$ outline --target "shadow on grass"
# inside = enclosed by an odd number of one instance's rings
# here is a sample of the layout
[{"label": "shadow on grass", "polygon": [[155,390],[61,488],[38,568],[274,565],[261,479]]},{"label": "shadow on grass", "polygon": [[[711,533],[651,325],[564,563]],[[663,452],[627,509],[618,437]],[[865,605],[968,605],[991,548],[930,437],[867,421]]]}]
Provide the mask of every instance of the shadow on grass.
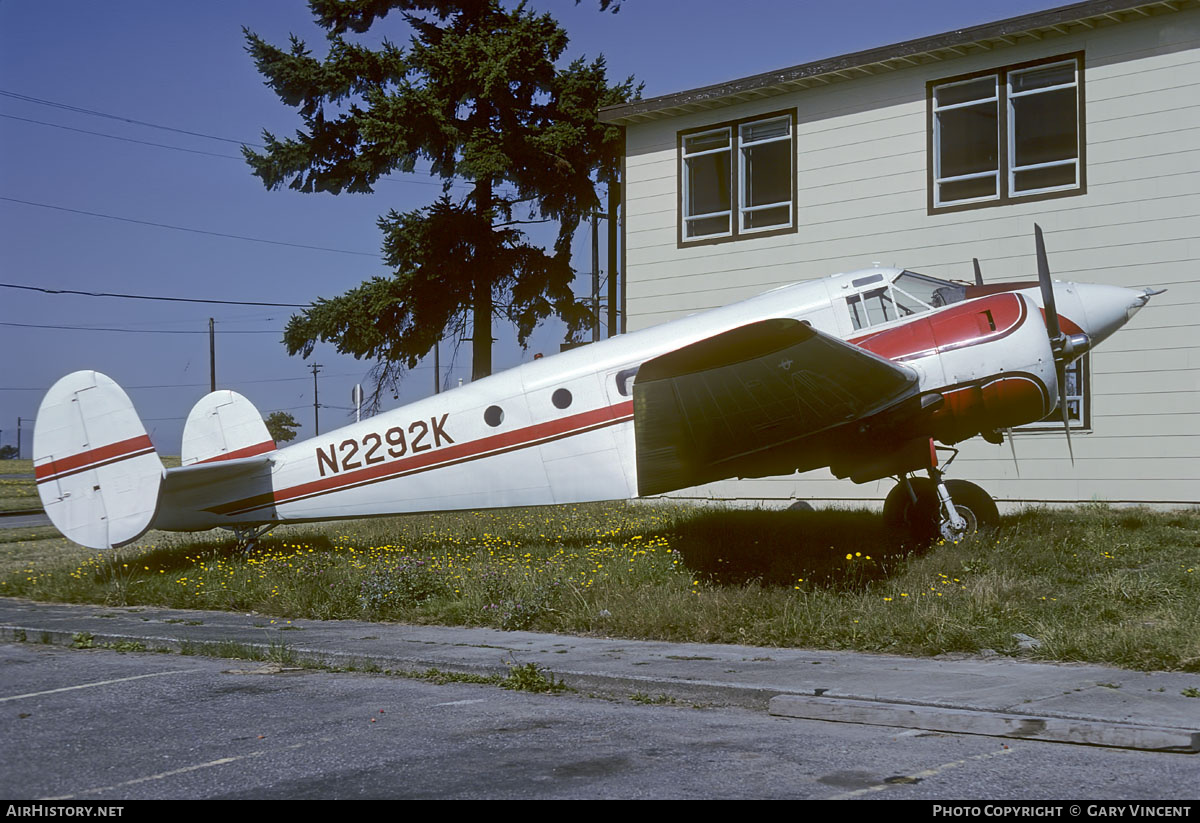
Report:
[{"label": "shadow on grass", "polygon": [[[236,539],[232,535],[223,542],[198,543],[178,542],[146,549],[136,555],[137,567],[147,566],[153,569],[161,569],[169,573],[191,569],[197,559],[210,563],[220,560],[244,558],[248,552],[238,547]],[[288,546],[300,542],[293,536],[285,539],[267,537],[259,541],[254,551],[268,554],[279,553],[290,553]],[[311,548],[321,555],[334,551],[334,542],[328,537],[315,531],[302,537],[302,541],[306,550]],[[102,583],[124,576],[125,572],[119,571],[118,558],[114,557],[111,562],[98,564],[94,571],[95,581]]]},{"label": "shadow on grass", "polygon": [[866,510],[816,511],[707,511],[679,522],[673,547],[680,551],[687,566],[712,583],[734,585],[758,582],[765,586],[793,585],[801,579],[813,585],[838,589],[858,589],[896,573],[911,552],[897,543],[885,529],[880,515]]}]

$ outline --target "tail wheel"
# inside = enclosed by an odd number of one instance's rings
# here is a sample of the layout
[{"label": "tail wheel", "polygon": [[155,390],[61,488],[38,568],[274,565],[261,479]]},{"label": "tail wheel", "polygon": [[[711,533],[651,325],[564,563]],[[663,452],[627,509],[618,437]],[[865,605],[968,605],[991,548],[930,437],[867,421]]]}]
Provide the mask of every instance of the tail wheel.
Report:
[{"label": "tail wheel", "polygon": [[946,487],[957,511],[967,522],[966,535],[972,534],[980,530],[996,526],[999,522],[999,514],[997,506],[992,497],[980,486],[965,480],[954,479],[946,481]]},{"label": "tail wheel", "polygon": [[884,503],[883,512],[884,523],[893,540],[901,544],[912,543],[923,545],[932,542],[938,534],[940,505],[935,485],[928,478],[910,478],[907,485],[903,483],[897,484],[887,496]]}]

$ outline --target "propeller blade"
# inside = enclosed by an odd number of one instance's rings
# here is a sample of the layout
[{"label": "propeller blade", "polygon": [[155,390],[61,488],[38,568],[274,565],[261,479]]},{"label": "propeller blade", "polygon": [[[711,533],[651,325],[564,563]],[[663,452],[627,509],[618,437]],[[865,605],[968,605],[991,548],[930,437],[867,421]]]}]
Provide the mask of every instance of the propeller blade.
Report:
[{"label": "propeller blade", "polygon": [[1070,425],[1068,407],[1066,377],[1066,365],[1061,362],[1057,364],[1057,376],[1059,392],[1059,406],[1072,466],[1074,466],[1075,462],[1070,432]]},{"label": "propeller blade", "polygon": [[975,277],[975,282],[977,286],[983,286],[984,282],[978,258],[973,258],[974,273]]},{"label": "propeller blade", "polygon": [[1009,442],[1012,455],[1017,476],[1020,477],[1019,464],[1016,452],[1014,434],[1012,428],[1008,426],[1005,430],[1006,435]]},{"label": "propeller blade", "polygon": [[1042,294],[1048,334],[1052,340],[1057,340],[1062,336],[1055,303],[1054,292],[1049,270],[1044,243],[1042,231],[1039,225],[1034,223],[1035,241],[1039,281]]}]

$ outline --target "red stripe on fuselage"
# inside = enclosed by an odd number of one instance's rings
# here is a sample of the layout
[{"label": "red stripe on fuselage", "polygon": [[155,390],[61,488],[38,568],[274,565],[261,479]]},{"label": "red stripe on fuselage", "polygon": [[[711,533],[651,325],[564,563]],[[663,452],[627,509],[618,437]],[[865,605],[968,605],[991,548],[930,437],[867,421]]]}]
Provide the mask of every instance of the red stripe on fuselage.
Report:
[{"label": "red stripe on fuselage", "polygon": [[346,490],[351,488],[471,461],[529,447],[626,421],[632,418],[633,401],[626,401],[614,405],[466,442],[455,444],[426,453],[336,475],[265,494],[233,501],[205,510],[217,514],[239,514],[256,509]]},{"label": "red stripe on fuselage", "polygon": [[45,463],[35,466],[35,475],[37,483],[60,478],[102,465],[106,465],[153,452],[154,448],[148,434],[132,438],[59,459],[52,459]]}]

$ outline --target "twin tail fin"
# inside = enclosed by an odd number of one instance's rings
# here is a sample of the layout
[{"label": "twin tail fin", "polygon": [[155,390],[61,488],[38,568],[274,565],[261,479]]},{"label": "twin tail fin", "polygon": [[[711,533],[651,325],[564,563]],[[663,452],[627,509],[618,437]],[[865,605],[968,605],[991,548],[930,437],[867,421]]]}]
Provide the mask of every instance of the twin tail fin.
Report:
[{"label": "twin tail fin", "polygon": [[[135,541],[153,526],[161,508],[166,471],[128,396],[112,379],[96,371],[78,371],[55,382],[41,403],[34,431],[34,468],[39,496],[52,523],[69,539],[88,548],[111,548]],[[185,424],[181,454],[182,468],[170,470],[173,486],[183,487],[190,467],[267,454],[276,448],[261,416],[249,400],[233,391],[223,390],[208,394],[195,405]],[[205,465],[203,486],[214,481],[212,471]],[[170,512],[164,520],[177,521],[179,512]]]}]

